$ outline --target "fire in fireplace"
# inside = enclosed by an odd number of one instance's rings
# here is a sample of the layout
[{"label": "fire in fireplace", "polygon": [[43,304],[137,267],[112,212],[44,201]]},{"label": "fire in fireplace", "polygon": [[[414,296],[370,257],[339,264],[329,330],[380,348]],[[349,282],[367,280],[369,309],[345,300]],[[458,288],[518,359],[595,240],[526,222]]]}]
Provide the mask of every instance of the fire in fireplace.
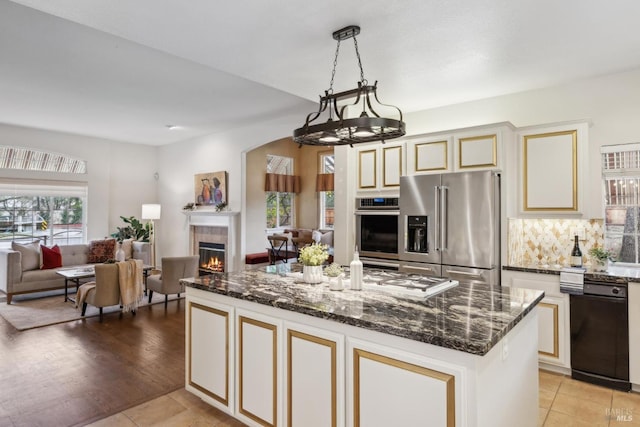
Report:
[{"label": "fire in fireplace", "polygon": [[214,272],[225,272],[225,245],[220,243],[199,242],[198,246],[199,252],[199,266],[200,275],[205,275]]}]

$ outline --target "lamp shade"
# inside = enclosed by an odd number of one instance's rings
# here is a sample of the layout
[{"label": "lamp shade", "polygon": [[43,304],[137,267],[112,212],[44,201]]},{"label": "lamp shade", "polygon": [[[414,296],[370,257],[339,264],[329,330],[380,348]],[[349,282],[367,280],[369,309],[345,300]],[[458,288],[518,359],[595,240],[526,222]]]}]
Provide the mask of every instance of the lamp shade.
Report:
[{"label": "lamp shade", "polygon": [[142,207],[142,216],[141,214],[142,219],[153,220],[160,219],[161,215],[161,204],[143,204]]}]

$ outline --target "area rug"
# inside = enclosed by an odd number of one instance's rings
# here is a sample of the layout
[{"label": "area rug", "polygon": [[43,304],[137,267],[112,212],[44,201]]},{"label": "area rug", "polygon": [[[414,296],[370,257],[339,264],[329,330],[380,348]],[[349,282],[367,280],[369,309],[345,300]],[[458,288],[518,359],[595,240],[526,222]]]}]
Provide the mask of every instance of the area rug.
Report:
[{"label": "area rug", "polygon": [[[70,301],[65,302],[63,294],[59,295],[38,297],[14,296],[12,303],[8,306],[5,301],[0,303],[0,315],[18,330],[25,330],[87,318],[99,316],[99,309],[88,304],[85,316],[81,316],[81,311]],[[118,305],[103,308],[103,316],[116,316],[121,310]],[[164,303],[164,294],[153,293],[151,305]],[[138,309],[145,309],[149,305],[147,295],[144,299]],[[169,301],[185,298],[182,295],[179,299],[175,294],[169,296]]]}]

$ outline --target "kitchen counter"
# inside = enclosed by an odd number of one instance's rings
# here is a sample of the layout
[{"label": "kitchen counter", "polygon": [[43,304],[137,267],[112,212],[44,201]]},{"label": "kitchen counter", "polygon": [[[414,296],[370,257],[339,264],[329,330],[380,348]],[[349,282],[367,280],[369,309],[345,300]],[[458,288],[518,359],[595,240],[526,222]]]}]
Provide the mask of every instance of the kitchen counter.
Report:
[{"label": "kitchen counter", "polygon": [[430,426],[535,426],[537,422],[538,376],[537,345],[538,327],[538,302],[544,297],[544,291],[484,285],[457,284],[427,297],[415,295],[416,288],[407,289],[400,286],[425,284],[428,292],[444,280],[431,283],[428,277],[385,270],[364,269],[364,290],[330,291],[327,283],[312,285],[303,283],[298,264],[251,268],[242,271],[181,280],[186,286],[186,389],[210,404],[251,426],[314,425],[364,425],[371,427],[394,425],[415,425],[417,420],[427,420]]},{"label": "kitchen counter", "polygon": [[[372,290],[367,285],[363,291],[329,291],[328,284],[312,285],[302,283],[293,265],[294,271],[280,274],[267,273],[264,267],[194,279],[183,280],[184,284],[190,287],[317,317],[477,355],[484,355],[524,317],[544,297],[544,292],[525,289],[462,284],[425,299],[406,296],[394,291]],[[371,284],[382,281],[412,277],[406,274],[387,270],[365,269],[364,281]]]},{"label": "kitchen counter", "polygon": [[[640,268],[617,265],[613,262],[608,268],[606,272],[595,272],[588,267],[585,273],[585,279],[594,280],[613,283],[640,282]],[[503,270],[527,272],[534,273],[543,274],[560,275],[561,268],[534,266],[503,266]]]}]

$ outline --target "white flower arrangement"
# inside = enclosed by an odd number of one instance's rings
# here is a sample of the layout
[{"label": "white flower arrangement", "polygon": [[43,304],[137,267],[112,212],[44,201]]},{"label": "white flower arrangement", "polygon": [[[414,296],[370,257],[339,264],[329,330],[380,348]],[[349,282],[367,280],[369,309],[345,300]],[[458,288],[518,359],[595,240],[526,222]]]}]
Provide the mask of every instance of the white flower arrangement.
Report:
[{"label": "white flower arrangement", "polygon": [[324,272],[327,276],[332,277],[336,277],[343,273],[343,269],[340,265],[336,263],[333,263],[326,267],[325,266]]},{"label": "white flower arrangement", "polygon": [[319,266],[323,264],[329,257],[328,250],[328,246],[326,245],[314,243],[314,244],[303,247],[300,251],[298,261],[307,266]]}]

